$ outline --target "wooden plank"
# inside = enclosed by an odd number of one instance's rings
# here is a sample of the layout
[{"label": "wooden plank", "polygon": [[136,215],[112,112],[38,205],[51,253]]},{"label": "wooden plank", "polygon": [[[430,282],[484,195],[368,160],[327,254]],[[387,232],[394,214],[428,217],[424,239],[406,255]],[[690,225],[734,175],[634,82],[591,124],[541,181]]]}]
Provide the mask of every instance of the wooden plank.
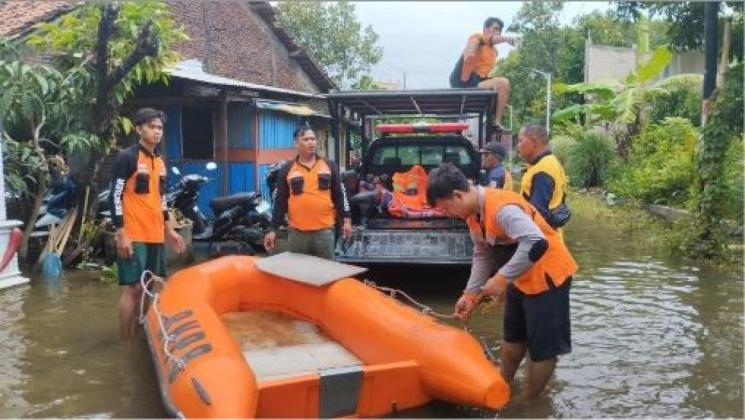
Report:
[{"label": "wooden plank", "polygon": [[341,279],[358,275],[368,270],[366,268],[340,263],[309,255],[289,252],[285,252],[277,255],[261,259],[257,263],[257,268],[263,272],[287,279],[319,287],[326,285]]}]

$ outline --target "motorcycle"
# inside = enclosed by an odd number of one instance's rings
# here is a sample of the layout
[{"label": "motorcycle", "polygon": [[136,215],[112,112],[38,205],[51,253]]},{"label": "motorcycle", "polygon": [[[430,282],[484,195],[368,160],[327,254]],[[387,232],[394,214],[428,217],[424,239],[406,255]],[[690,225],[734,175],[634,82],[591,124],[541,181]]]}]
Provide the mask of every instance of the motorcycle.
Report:
[{"label": "motorcycle", "polygon": [[[193,221],[192,240],[196,242],[208,242],[210,252],[214,244],[219,242],[228,241],[235,242],[241,245],[248,245],[255,250],[263,251],[263,235],[271,225],[271,217],[270,206],[257,192],[245,192],[212,199],[209,204],[216,218],[210,222],[199,208],[198,203],[199,191],[202,186],[211,180],[207,177],[197,174],[187,174],[181,178],[177,185],[165,196],[168,207],[177,209],[187,218]],[[207,170],[213,170],[217,167],[215,163],[211,162],[207,164]],[[173,173],[180,175],[180,171],[175,167],[171,169]]]},{"label": "motorcycle", "polygon": [[[211,178],[197,174],[187,174],[180,179],[175,187],[171,188],[165,197],[168,208],[173,208],[177,209],[187,218],[193,221],[192,233],[195,235],[203,234],[208,224],[207,218],[199,208],[198,205],[199,191],[204,184],[210,182]],[[205,167],[209,171],[215,170],[218,166],[213,162],[208,162]],[[171,170],[177,177],[180,173],[178,168],[172,166]]]},{"label": "motorcycle", "polygon": [[230,241],[248,245],[258,251],[263,251],[263,239],[265,232],[271,227],[271,214],[269,205],[257,192],[243,192],[213,199],[209,202],[210,207],[217,216],[214,221],[210,222],[202,233],[193,235],[192,239],[197,242],[208,242],[211,250],[213,244],[217,242]]}]

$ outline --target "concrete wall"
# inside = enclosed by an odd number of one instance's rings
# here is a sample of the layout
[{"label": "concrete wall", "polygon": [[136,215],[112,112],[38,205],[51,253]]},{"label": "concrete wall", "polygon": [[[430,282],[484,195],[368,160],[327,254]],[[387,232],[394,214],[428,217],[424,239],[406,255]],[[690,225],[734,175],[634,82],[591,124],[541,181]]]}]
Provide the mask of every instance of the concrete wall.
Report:
[{"label": "concrete wall", "polygon": [[[600,45],[587,45],[585,49],[585,82],[615,82],[623,79],[636,68],[636,53],[633,48],[615,47]],[[674,54],[670,63],[660,76],[663,78],[684,73],[695,73],[704,74],[704,57],[701,51],[689,51]]]}]

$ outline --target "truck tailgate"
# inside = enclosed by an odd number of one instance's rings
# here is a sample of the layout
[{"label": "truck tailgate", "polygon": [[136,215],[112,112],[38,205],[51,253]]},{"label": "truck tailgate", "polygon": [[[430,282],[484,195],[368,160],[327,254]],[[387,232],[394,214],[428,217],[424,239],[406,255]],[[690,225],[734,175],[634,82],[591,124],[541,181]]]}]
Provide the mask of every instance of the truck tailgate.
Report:
[{"label": "truck tailgate", "polygon": [[338,261],[366,265],[379,264],[470,265],[472,256],[472,244],[469,232],[465,229],[427,229],[407,230],[385,229],[355,229],[349,241],[340,240],[337,244],[336,255]]}]

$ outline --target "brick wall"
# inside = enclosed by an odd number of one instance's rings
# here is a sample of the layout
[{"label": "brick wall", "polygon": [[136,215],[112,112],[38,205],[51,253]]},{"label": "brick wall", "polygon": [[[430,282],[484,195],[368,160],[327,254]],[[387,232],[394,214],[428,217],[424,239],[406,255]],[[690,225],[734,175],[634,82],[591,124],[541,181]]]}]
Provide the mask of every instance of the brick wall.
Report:
[{"label": "brick wall", "polygon": [[309,92],[319,92],[318,88],[288,54],[284,46],[278,41],[273,32],[251,9],[247,1],[235,0],[212,1],[202,0],[168,0],[169,6],[175,20],[181,23],[185,27],[190,39],[176,47],[184,59],[196,58],[202,61],[206,72],[254,83]]}]

